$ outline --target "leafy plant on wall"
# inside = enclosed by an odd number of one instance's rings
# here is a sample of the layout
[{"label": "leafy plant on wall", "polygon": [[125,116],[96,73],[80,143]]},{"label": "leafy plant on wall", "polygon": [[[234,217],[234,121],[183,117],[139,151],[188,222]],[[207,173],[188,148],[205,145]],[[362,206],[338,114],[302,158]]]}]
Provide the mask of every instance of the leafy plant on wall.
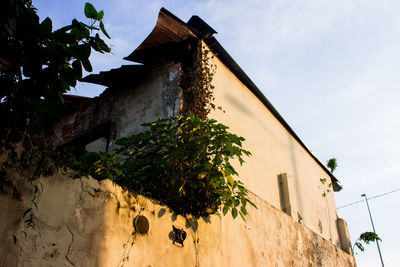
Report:
[{"label": "leafy plant on wall", "polygon": [[[204,216],[217,212],[221,206],[223,214],[230,212],[235,219],[238,215],[244,219],[247,214],[246,204],[254,205],[248,198],[248,191],[239,180],[233,178],[238,175],[230,161],[237,160],[242,164],[244,155],[248,157],[251,153],[241,148],[244,139],[228,132],[227,127],[207,117],[210,111],[215,108],[212,81],[215,69],[210,52],[199,41],[197,49],[193,56],[193,75],[191,85],[186,91],[187,105],[182,116],[160,120],[147,124],[149,130],[125,139],[118,140],[119,150],[114,153],[90,153],[78,158],[73,154],[63,160],[65,164],[83,172],[89,173],[100,179],[108,178],[139,193],[158,199],[180,214],[192,214],[196,216]],[[0,95],[1,125],[0,139],[5,143],[28,140],[30,150],[35,146],[30,135],[42,131],[58,118],[63,106],[62,94],[69,91],[82,77],[82,69],[91,72],[92,68],[89,58],[92,50],[104,53],[111,51],[96,31],[102,32],[105,36],[110,37],[104,28],[103,20],[104,12],[96,10],[91,4],[87,3],[84,10],[86,17],[91,20],[88,24],[75,20],[69,25],[53,31],[51,18],[47,18],[40,22],[35,9],[30,1],[23,2],[7,0],[0,22],[2,43],[5,47],[0,58],[0,81],[3,89]],[[50,162],[53,155],[42,147],[37,149],[39,156],[39,162]],[[39,177],[48,167],[40,163],[33,177]]]},{"label": "leafy plant on wall", "polygon": [[239,180],[233,178],[239,174],[229,161],[237,159],[241,165],[244,161],[243,156],[249,156],[250,152],[242,148],[244,138],[228,132],[228,127],[212,119],[203,120],[192,115],[182,115],[167,119],[160,119],[154,122],[142,124],[150,129],[128,138],[121,138],[115,143],[121,147],[113,153],[107,154],[98,154],[100,158],[96,161],[92,158],[93,165],[89,162],[86,166],[94,166],[89,173],[99,179],[108,178],[139,193],[156,199],[167,205],[175,212],[182,215],[191,214],[197,217],[215,213],[221,207],[224,215],[230,212],[235,219],[239,214],[244,221],[247,214],[247,204],[255,206],[248,198],[248,191]]},{"label": "leafy plant on wall", "polygon": [[336,170],[337,166],[337,162],[336,158],[332,158],[328,160],[326,165],[330,170],[332,173]]},{"label": "leafy plant on wall", "polygon": [[368,245],[372,242],[375,242],[382,241],[380,237],[374,232],[365,232],[360,235],[360,236],[356,241],[353,247],[353,251],[356,246],[362,253],[365,249],[363,244],[364,242],[367,246]]},{"label": "leafy plant on wall", "polygon": [[327,178],[320,178],[320,182],[321,182],[323,186],[323,190],[322,197],[326,198],[328,193],[331,192],[332,188],[332,183],[328,183],[327,187],[326,188]]},{"label": "leafy plant on wall", "polygon": [[215,73],[215,66],[212,62],[211,52],[199,41],[194,58],[193,71],[191,85],[185,89],[183,114],[179,116],[143,124],[149,130],[115,141],[119,148],[113,153],[86,154],[77,160],[73,159],[69,164],[79,170],[89,173],[98,179],[110,179],[121,185],[126,186],[134,191],[161,201],[178,214],[186,215],[190,214],[197,217],[204,216],[215,213],[221,208],[224,215],[230,212],[233,218],[240,216],[244,221],[247,214],[247,204],[257,207],[248,199],[248,191],[244,186],[242,182],[234,178],[238,174],[230,161],[237,160],[241,165],[244,161],[243,156],[250,156],[250,152],[242,148],[243,138],[229,132],[228,127],[208,117],[211,110],[215,109],[212,80]]},{"label": "leafy plant on wall", "polygon": [[199,40],[197,44],[196,52],[194,54],[193,65],[192,67],[194,71],[190,78],[191,79],[190,86],[184,89],[184,102],[183,113],[187,114],[191,114],[201,119],[206,120],[209,113],[216,108],[215,104],[213,102],[215,98],[213,93],[214,87],[212,83],[213,78],[216,71],[216,66],[213,62],[214,57],[209,49]]},{"label": "leafy plant on wall", "polygon": [[[332,241],[332,237],[331,222],[330,210],[328,201],[327,197],[328,195],[332,190],[332,183],[327,183],[327,178],[320,178],[320,181],[323,187],[323,191],[322,196],[325,200],[327,211],[329,225],[330,241]],[[331,159],[327,161],[327,166],[331,171],[332,172],[336,169],[337,165],[337,161],[335,158],[331,158]]]}]

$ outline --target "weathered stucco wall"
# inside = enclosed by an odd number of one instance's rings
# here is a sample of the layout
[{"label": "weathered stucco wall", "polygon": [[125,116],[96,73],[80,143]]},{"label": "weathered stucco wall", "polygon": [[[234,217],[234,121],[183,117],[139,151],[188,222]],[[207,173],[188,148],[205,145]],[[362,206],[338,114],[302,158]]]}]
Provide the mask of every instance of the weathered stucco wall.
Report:
[{"label": "weathered stucco wall", "polygon": [[[236,164],[241,179],[248,188],[278,209],[282,209],[282,197],[280,181],[280,174],[287,174],[293,218],[302,222],[303,224],[340,247],[340,241],[336,224],[337,216],[333,190],[325,197],[321,197],[331,180],[328,175],[282,125],[265,106],[218,58],[214,56],[213,60],[217,67],[213,82],[215,89],[215,104],[223,109],[225,113],[217,109],[208,116],[230,127],[230,131],[245,138],[244,147],[253,154],[242,167]],[[319,179],[326,178],[327,182],[324,186]]]},{"label": "weathered stucco wall", "polygon": [[[107,180],[99,181],[86,177],[72,179],[71,173],[59,174],[49,177],[42,177],[32,182],[28,182],[29,170],[22,173],[11,171],[0,181],[0,266],[174,266],[330,266],[355,266],[353,257],[311,231],[255,195],[250,196],[259,209],[251,209],[246,223],[239,219],[233,220],[230,216],[222,217],[218,215],[211,216],[208,221],[188,219],[172,214],[167,208],[141,196],[136,196]],[[135,233],[132,221],[139,214],[144,215],[149,221],[149,232],[145,236]],[[173,244],[170,236],[173,225],[187,231],[187,237],[183,247]],[[31,213],[33,217],[32,225],[25,221]],[[25,212],[32,207],[32,212]],[[36,185],[39,189],[35,194]]]},{"label": "weathered stucco wall", "polygon": [[[29,170],[17,172],[0,181],[0,217],[5,219],[0,222],[0,266],[260,266],[355,266],[353,257],[339,248],[340,242],[337,226],[337,216],[333,193],[328,193],[326,198],[322,197],[324,187],[319,178],[328,178],[327,174],[294,139],[269,111],[218,59],[213,58],[218,68],[214,78],[216,106],[221,106],[226,112],[215,111],[209,116],[229,126],[233,132],[246,138],[244,145],[253,154],[243,167],[236,166],[245,185],[253,192],[251,198],[259,208],[250,210],[247,222],[217,215],[211,216],[210,221],[196,221],[171,214],[167,208],[145,198],[133,195],[107,180],[100,182],[88,177],[72,179],[70,174],[60,174],[28,182]],[[54,143],[58,145],[66,144],[75,138],[89,134],[99,126],[107,123],[111,133],[109,145],[112,149],[112,141],[141,131],[143,122],[153,121],[159,118],[177,115],[182,105],[181,91],[179,87],[180,71],[179,64],[161,64],[146,75],[140,83],[124,89],[116,89],[96,99],[87,106],[82,106],[59,123],[54,129],[57,135]],[[150,232],[143,236],[135,233],[132,223],[133,218],[139,214],[146,216],[150,223]],[[183,248],[173,244],[169,237],[173,226],[185,229],[188,235]],[[287,179],[287,190],[290,200],[292,217],[282,212],[282,173]]]},{"label": "weathered stucco wall", "polygon": [[[111,141],[118,139],[122,137],[126,137],[144,130],[141,124],[161,118],[178,115],[181,104],[181,93],[178,84],[180,76],[180,69],[179,64],[171,63],[161,63],[151,69],[141,78],[140,82],[130,85],[125,88],[110,88],[101,96],[87,103],[80,105],[76,111],[69,114],[53,127],[53,131],[55,135],[54,145],[57,146],[65,144],[79,137],[87,135],[97,131],[100,126],[107,124],[108,129],[111,133]],[[114,144],[111,142],[110,147]]]}]

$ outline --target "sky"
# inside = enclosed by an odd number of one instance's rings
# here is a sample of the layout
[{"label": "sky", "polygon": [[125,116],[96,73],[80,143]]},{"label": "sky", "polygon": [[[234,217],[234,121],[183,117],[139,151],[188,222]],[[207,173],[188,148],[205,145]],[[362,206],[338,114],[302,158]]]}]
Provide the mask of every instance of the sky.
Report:
[{"label": "sky", "polygon": [[[112,39],[107,41],[112,47],[112,53],[107,55],[93,54],[91,58],[95,73],[131,63],[121,59],[133,51],[147,36],[155,25],[160,7],[164,7],[186,22],[193,14],[198,15],[219,33],[215,36],[224,47],[270,101],[303,141],[323,163],[334,156],[339,161],[335,175],[343,186],[343,191],[335,193],[336,202],[338,207],[360,200],[363,192],[369,197],[400,189],[400,144],[398,140],[400,129],[400,39],[400,1],[345,0],[273,1],[261,0],[235,1],[213,0],[204,1],[108,0],[97,0],[92,2],[96,8],[105,12],[104,21],[106,28]],[[398,266],[400,255],[400,230],[398,226],[400,197],[399,191],[369,201],[376,230],[382,240],[381,249],[385,266]],[[53,19],[53,25],[56,29],[68,23],[74,18],[84,20],[83,9],[85,1],[71,0],[37,0],[33,3],[38,9],[41,20],[48,16]],[[372,229],[366,204],[362,202],[338,210],[338,214],[347,221],[353,244],[361,233]],[[366,251],[355,255],[358,266],[363,267],[381,266],[376,245],[366,246]],[[92,96],[98,95],[104,88],[80,83],[72,94]]]}]

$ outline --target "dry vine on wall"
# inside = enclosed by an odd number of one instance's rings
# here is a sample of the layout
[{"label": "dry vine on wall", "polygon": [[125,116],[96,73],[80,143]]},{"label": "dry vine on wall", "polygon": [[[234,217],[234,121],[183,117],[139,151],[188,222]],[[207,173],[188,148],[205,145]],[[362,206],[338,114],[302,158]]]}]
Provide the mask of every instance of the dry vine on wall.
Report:
[{"label": "dry vine on wall", "polygon": [[213,78],[216,71],[216,66],[213,62],[214,55],[211,52],[201,41],[198,41],[196,52],[193,57],[193,66],[194,70],[190,86],[184,90],[184,101],[183,114],[192,114],[196,117],[206,120],[209,113],[216,108],[215,104],[213,102],[215,99],[213,93],[214,87],[212,83]]}]

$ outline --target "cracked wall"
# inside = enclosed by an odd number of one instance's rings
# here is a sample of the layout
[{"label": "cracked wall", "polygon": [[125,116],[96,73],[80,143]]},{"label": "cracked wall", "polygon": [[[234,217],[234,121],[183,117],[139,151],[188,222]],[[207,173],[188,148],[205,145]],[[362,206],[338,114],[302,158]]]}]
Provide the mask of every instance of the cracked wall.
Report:
[{"label": "cracked wall", "polygon": [[[181,217],[172,214],[167,207],[139,195],[135,195],[123,189],[109,180],[98,181],[89,177],[73,178],[75,172],[67,171],[48,177],[42,177],[31,182],[27,180],[30,170],[9,170],[0,182],[0,266],[176,266],[342,266],[355,266],[354,257],[340,249],[252,193],[251,198],[259,209],[250,208],[246,223],[239,219],[234,220],[229,216],[212,215],[208,220]],[[146,235],[136,234],[133,225],[133,219],[139,214],[144,215],[149,221],[150,229]],[[172,243],[171,236],[172,226],[183,229],[188,234],[183,247]],[[25,221],[32,214],[32,225]]]},{"label": "cracked wall", "polygon": [[[0,266],[229,266],[355,266],[354,257],[329,241],[328,229],[336,231],[325,216],[325,200],[319,197],[322,190],[318,180],[322,174],[296,146],[287,134],[283,134],[278,124],[270,115],[264,116],[265,108],[233,77],[221,77],[228,73],[219,62],[216,77],[216,100],[228,112],[225,114],[214,112],[213,117],[230,126],[233,131],[247,138],[245,145],[253,154],[244,167],[238,169],[248,187],[260,196],[251,193],[251,199],[257,204],[258,210],[250,208],[246,223],[238,219],[214,215],[207,221],[177,216],[169,212],[168,208],[141,196],[137,196],[106,180],[100,182],[88,177],[73,179],[74,173],[67,172],[29,182],[30,169],[10,171],[7,177],[0,177]],[[64,144],[95,129],[99,125],[111,121],[112,129],[116,130],[111,138],[116,139],[142,131],[141,123],[164,117],[178,115],[182,106],[182,92],[179,87],[180,65],[171,63],[157,66],[140,84],[103,95],[69,115],[55,127],[56,137],[55,144]],[[294,151],[303,164],[293,179],[302,178],[299,189],[304,188],[300,195],[309,197],[310,181],[308,170],[312,170],[312,197],[318,196],[318,203],[306,202],[307,211],[316,213],[306,215],[303,225],[278,209],[279,203],[277,174],[285,171],[292,165],[283,159],[288,146]],[[135,233],[132,221],[139,214],[146,216],[150,223],[150,232],[143,236]],[[170,238],[172,226],[184,229],[188,233],[183,247],[176,246]],[[333,194],[326,201],[334,208]],[[331,218],[336,219],[336,210],[331,208]],[[260,160],[266,160],[268,164],[260,164]],[[289,173],[295,173],[290,167]]]},{"label": "cracked wall", "polygon": [[55,146],[63,145],[83,136],[90,134],[95,131],[101,126],[107,124],[112,125],[112,129],[109,129],[111,137],[110,148],[112,148],[114,139],[130,136],[146,129],[140,125],[146,122],[154,121],[160,118],[175,116],[179,115],[182,103],[182,93],[178,83],[180,78],[180,64],[163,62],[158,64],[146,72],[146,74],[138,81],[131,84],[126,84],[124,88],[110,88],[100,96],[93,99],[89,102],[80,105],[77,110],[67,115],[56,124],[53,128],[54,135],[53,142]]}]

